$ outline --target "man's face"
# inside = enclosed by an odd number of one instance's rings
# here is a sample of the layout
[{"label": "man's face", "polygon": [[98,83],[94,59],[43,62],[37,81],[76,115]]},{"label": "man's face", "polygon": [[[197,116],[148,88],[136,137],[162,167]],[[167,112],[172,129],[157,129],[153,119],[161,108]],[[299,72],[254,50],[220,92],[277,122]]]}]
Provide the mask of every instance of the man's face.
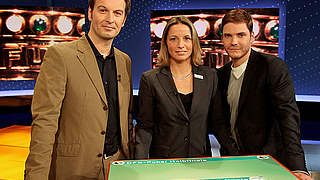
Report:
[{"label": "man's face", "polygon": [[252,42],[254,41],[254,37],[253,33],[250,33],[245,23],[228,23],[224,25],[223,30],[222,41],[224,45],[225,49],[230,57],[234,60],[240,60],[244,58],[248,58]]},{"label": "man's face", "polygon": [[90,23],[91,21],[90,28],[90,33],[94,36],[99,39],[108,40],[112,39],[118,35],[125,22],[126,18],[125,13],[125,7],[126,5],[124,0],[96,0],[96,2],[93,9],[89,8],[88,11],[88,16]]}]

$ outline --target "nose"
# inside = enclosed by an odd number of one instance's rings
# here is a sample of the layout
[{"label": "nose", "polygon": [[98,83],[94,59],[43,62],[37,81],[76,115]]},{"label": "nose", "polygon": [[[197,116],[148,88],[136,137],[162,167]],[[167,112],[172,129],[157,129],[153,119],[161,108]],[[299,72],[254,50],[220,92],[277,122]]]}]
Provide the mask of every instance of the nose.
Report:
[{"label": "nose", "polygon": [[178,48],[183,48],[184,47],[184,43],[183,39],[179,39],[178,42]]},{"label": "nose", "polygon": [[113,13],[109,11],[110,12],[107,12],[105,16],[105,20],[110,23],[114,22],[114,14]]},{"label": "nose", "polygon": [[238,38],[236,37],[232,37],[232,42],[231,40],[232,45],[237,45],[238,43]]}]

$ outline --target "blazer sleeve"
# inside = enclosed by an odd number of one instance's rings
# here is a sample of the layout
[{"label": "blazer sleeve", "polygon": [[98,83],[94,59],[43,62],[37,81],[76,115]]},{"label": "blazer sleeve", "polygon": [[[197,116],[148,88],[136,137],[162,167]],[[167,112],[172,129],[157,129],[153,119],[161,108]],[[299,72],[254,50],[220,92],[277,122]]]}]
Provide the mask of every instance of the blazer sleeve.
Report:
[{"label": "blazer sleeve", "polygon": [[221,90],[218,85],[218,80],[217,75],[218,74],[214,73],[214,88],[212,96],[211,105],[210,104],[211,111],[209,111],[209,126],[212,131],[214,135],[217,139],[221,147],[220,149],[220,153],[222,156],[227,155],[239,155],[239,152],[236,144],[232,137],[229,124],[227,120],[227,118],[225,110],[223,107],[222,102],[222,97]]},{"label": "blazer sleeve", "polygon": [[[290,170],[301,170],[306,171],[305,161],[304,156],[304,152],[300,140],[300,116],[298,108],[295,99],[295,95],[293,83],[289,74],[287,67],[284,62],[280,59],[275,59],[270,63],[269,72],[269,77],[268,81],[269,93],[271,97],[274,111],[276,116],[276,120],[279,121],[282,140],[286,149],[287,153],[287,165]],[[267,148],[267,144],[266,146],[263,148]]]},{"label": "blazer sleeve", "polygon": [[31,133],[30,152],[26,161],[25,168],[25,179],[41,180],[48,179],[52,156],[53,145],[55,141],[55,137],[58,127],[58,121],[62,102],[64,98],[67,78],[66,68],[62,56],[55,47],[50,47],[46,52],[35,87],[31,110],[33,119]]},{"label": "blazer sleeve", "polygon": [[137,119],[136,131],[135,152],[135,159],[147,159],[148,157],[150,147],[152,139],[153,131],[154,119],[154,109],[153,111],[154,106],[154,102],[151,88],[150,87],[149,83],[145,75],[145,73],[143,73],[143,74],[140,81],[138,110]]}]

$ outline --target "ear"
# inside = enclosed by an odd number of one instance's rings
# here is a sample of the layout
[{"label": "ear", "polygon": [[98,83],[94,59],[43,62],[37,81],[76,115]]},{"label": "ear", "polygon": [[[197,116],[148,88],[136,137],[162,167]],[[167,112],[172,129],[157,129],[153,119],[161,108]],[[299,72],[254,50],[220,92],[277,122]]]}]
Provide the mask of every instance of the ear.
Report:
[{"label": "ear", "polygon": [[252,44],[255,40],[255,36],[253,30],[251,33],[250,41]]},{"label": "ear", "polygon": [[124,18],[122,25],[123,28],[124,26],[127,18],[127,14]]},{"label": "ear", "polygon": [[89,6],[88,8],[88,19],[91,23],[92,19],[92,10]]}]

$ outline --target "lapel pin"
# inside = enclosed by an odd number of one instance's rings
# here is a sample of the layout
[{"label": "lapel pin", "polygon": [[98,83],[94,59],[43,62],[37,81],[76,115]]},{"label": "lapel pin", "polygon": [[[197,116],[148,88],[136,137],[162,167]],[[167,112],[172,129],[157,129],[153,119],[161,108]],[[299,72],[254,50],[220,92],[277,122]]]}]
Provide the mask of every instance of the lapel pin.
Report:
[{"label": "lapel pin", "polygon": [[194,78],[201,79],[203,79],[203,75],[195,74],[194,73]]}]

